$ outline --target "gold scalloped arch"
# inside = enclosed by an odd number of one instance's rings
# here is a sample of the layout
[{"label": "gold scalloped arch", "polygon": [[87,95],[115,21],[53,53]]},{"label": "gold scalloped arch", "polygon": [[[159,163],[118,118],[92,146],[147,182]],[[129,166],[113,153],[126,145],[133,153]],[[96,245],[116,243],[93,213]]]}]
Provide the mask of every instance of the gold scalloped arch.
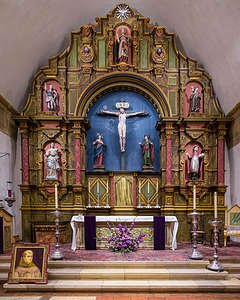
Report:
[{"label": "gold scalloped arch", "polygon": [[74,115],[81,117],[87,117],[90,107],[104,94],[119,90],[126,90],[133,91],[140,94],[144,95],[153,105],[158,113],[159,117],[171,117],[172,115],[171,107],[170,107],[168,99],[162,89],[154,82],[148,78],[138,74],[129,72],[114,72],[103,76],[98,78],[86,87],[78,99],[75,109]]}]

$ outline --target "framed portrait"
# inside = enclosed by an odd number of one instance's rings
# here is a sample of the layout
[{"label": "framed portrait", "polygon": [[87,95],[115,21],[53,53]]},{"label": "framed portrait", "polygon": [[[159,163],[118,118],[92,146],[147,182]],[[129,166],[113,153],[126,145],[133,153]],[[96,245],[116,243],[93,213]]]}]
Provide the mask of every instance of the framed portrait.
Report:
[{"label": "framed portrait", "polygon": [[12,249],[10,270],[8,276],[8,283],[39,283],[44,284],[48,282],[47,264],[48,258],[49,248],[49,244],[24,243],[14,243]]}]

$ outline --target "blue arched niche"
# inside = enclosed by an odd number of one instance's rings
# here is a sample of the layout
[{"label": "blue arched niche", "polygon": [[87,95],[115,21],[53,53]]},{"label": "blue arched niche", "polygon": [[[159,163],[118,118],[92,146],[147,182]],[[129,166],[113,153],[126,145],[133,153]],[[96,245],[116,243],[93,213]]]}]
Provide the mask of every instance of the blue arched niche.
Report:
[{"label": "blue arched niche", "polygon": [[91,108],[88,114],[88,119],[90,123],[90,128],[87,132],[86,150],[87,156],[87,171],[93,171],[94,153],[94,148],[93,143],[96,139],[96,135],[99,131],[103,136],[103,140],[106,145],[104,156],[105,171],[120,171],[120,159],[121,155],[120,148],[118,130],[118,117],[106,115],[102,116],[97,115],[98,111],[103,110],[118,111],[115,105],[122,98],[131,105],[127,110],[127,112],[143,111],[148,113],[148,116],[143,117],[139,116],[127,118],[126,127],[127,127],[125,152],[126,160],[126,171],[142,171],[142,151],[139,142],[143,142],[144,138],[144,135],[150,135],[150,139],[154,145],[154,153],[155,157],[154,164],[154,171],[160,171],[160,149],[159,132],[155,128],[156,123],[159,118],[157,113],[152,104],[143,96],[137,93],[129,91],[117,91],[105,95],[98,99],[96,103]]}]

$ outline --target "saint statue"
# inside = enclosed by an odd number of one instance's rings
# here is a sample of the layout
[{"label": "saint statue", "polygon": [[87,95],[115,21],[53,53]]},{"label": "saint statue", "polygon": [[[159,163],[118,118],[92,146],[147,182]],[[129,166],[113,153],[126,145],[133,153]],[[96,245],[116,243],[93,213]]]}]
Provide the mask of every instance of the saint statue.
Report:
[{"label": "saint statue", "polygon": [[33,261],[33,251],[31,250],[25,250],[22,255],[20,259],[19,265],[16,268],[14,274],[14,278],[29,279],[39,279],[42,277],[41,274],[40,270]]},{"label": "saint statue", "polygon": [[144,135],[144,141],[143,143],[139,142],[139,146],[140,145],[142,149],[143,163],[143,168],[146,167],[151,167],[153,166],[154,158],[154,148],[153,144],[150,140],[148,135]]},{"label": "saint statue", "polygon": [[190,97],[189,98],[190,102],[190,106],[189,113],[195,112],[199,112],[200,111],[201,103],[201,96],[199,95],[199,91],[197,87],[192,86],[191,89],[192,93]]},{"label": "saint statue", "polygon": [[128,35],[127,34],[126,30],[122,25],[121,30],[121,31],[120,35],[117,31],[116,36],[116,44],[115,48],[116,56],[116,61],[117,63],[124,62],[128,63],[128,54],[130,43],[130,39]]},{"label": "saint statue", "polygon": [[59,169],[59,161],[58,148],[56,147],[54,147],[54,142],[51,142],[50,146],[51,147],[46,150],[45,155],[47,171],[47,174],[46,179],[49,180],[56,180],[58,179],[58,175],[57,172]]},{"label": "saint statue", "polygon": [[198,180],[200,177],[200,172],[202,168],[202,164],[204,155],[204,153],[200,153],[199,148],[197,145],[193,147],[192,155],[189,155],[189,153],[186,153],[187,157],[188,157],[187,166],[188,179],[193,180]]},{"label": "saint statue", "polygon": [[56,112],[58,110],[59,100],[58,94],[56,89],[53,89],[52,85],[49,85],[49,88],[47,88],[47,84],[45,82],[44,88],[45,92],[45,96],[46,106],[49,112],[50,111],[54,111]]},{"label": "saint statue", "polygon": [[130,117],[139,116],[146,116],[149,114],[142,111],[130,113],[126,113],[125,108],[126,106],[128,109],[129,105],[127,102],[120,102],[115,105],[120,108],[118,112],[103,110],[102,110],[96,114],[101,115],[110,115],[118,117],[119,121],[118,126],[118,130],[120,142],[120,146],[121,152],[125,152],[126,132],[126,119]]},{"label": "saint statue", "polygon": [[94,152],[94,168],[104,168],[104,147],[106,146],[103,141],[102,138],[104,137],[99,133],[97,133],[97,138],[93,143],[94,147],[95,145]]}]

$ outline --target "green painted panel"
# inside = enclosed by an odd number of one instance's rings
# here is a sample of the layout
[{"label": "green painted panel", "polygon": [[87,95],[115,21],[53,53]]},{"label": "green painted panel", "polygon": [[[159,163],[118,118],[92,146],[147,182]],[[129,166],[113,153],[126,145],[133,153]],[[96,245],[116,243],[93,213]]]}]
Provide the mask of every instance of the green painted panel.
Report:
[{"label": "green painted panel", "polygon": [[99,60],[99,68],[104,68],[106,66],[105,59],[106,55],[105,40],[99,40],[98,42],[99,56],[98,54]]},{"label": "green painted panel", "polygon": [[176,58],[174,49],[172,43],[172,41],[170,41],[169,44],[169,68],[176,68]]},{"label": "green painted panel", "polygon": [[240,226],[240,213],[230,213],[230,225],[235,225]]},{"label": "green painted panel", "polygon": [[147,45],[148,45],[146,40],[142,41],[140,41],[140,64],[142,69],[144,69],[148,67],[148,58],[147,60],[148,56]]},{"label": "green painted panel", "polygon": [[156,192],[156,189],[153,187],[151,183],[150,182],[148,186],[148,183],[146,183],[141,189],[142,194],[147,198],[149,196],[150,199]]},{"label": "green painted panel", "polygon": [[173,78],[171,78],[170,76],[169,81],[170,86],[171,85],[175,85],[176,83],[176,78],[171,77]]},{"label": "green painted panel", "polygon": [[74,113],[75,108],[78,97],[78,92],[75,88],[74,90],[70,90],[69,93],[69,113]]},{"label": "green painted panel", "polygon": [[170,91],[169,94],[169,99],[172,112],[173,115],[176,114],[176,99],[175,101],[176,97],[176,92],[174,91]]},{"label": "green painted panel", "polygon": [[77,57],[78,43],[77,39],[74,39],[73,42],[72,51],[71,49],[70,58],[70,67],[77,67]]}]

